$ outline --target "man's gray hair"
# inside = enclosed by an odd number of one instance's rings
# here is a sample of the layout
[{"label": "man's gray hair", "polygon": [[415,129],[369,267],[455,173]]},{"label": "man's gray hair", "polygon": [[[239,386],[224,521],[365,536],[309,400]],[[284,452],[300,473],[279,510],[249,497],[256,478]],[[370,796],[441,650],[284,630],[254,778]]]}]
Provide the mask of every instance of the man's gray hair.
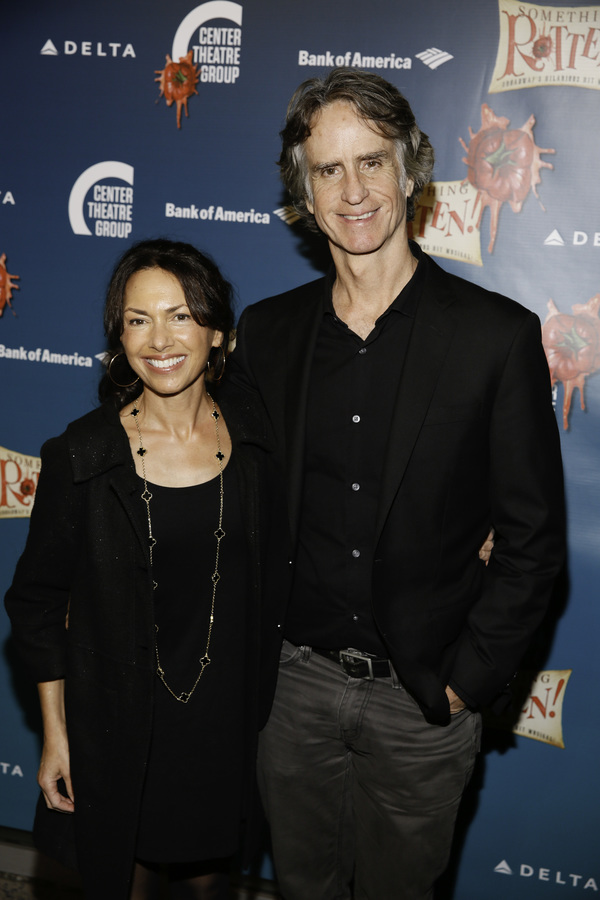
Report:
[{"label": "man's gray hair", "polygon": [[353,68],[339,67],[332,70],[324,79],[314,78],[305,81],[295,92],[288,107],[285,126],[281,133],[282,147],[279,163],[282,180],[291,197],[296,210],[310,228],[318,230],[314,217],[308,210],[306,200],[312,201],[312,190],[308,173],[304,145],[311,132],[311,124],[322,109],[337,101],[347,102],[353,106],[357,114],[377,132],[394,141],[401,172],[401,185],[405,185],[408,178],[414,181],[413,195],[407,199],[407,221],[414,219],[416,201],[431,178],[434,161],[434,152],[427,136],[419,129],[409,103],[396,87],[377,75]]}]

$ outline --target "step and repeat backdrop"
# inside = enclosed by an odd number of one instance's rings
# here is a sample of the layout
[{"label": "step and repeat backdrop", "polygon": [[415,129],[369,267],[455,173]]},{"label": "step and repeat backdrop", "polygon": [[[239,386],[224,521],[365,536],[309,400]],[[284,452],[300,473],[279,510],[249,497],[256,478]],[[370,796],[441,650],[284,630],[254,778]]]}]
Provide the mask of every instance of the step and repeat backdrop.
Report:
[{"label": "step and repeat backdrop", "polygon": [[[105,0],[101,3],[27,0],[4,5],[1,18],[0,281],[0,593],[7,589],[24,542],[39,475],[41,443],[95,405],[104,347],[101,318],[104,291],[114,261],[134,240],[162,236],[190,241],[212,255],[236,289],[238,314],[247,304],[317,277],[327,265],[326,246],[305,234],[280,187],[276,162],[286,103],[299,82],[343,64],[379,73],[403,90],[437,150],[434,180],[424,193],[411,231],[414,238],[448,270],[513,297],[539,314],[563,445],[569,517],[570,565],[543,632],[521,674],[512,717],[488,722],[484,753],[465,807],[447,892],[460,900],[593,896],[600,891],[600,814],[597,751],[599,743],[600,497],[600,6],[491,0],[369,0],[294,1]],[[35,687],[27,683],[11,648],[7,616],[0,612],[0,825],[29,830],[32,823],[40,742]],[[259,864],[263,876],[271,873],[268,856]]]}]

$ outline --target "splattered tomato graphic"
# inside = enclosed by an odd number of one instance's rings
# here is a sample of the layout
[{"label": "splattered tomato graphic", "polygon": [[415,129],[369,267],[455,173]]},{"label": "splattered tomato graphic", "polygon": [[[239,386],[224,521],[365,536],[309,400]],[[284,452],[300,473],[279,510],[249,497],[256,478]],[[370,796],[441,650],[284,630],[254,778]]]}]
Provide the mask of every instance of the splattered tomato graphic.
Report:
[{"label": "splattered tomato graphic", "polygon": [[542,329],[542,337],[553,384],[560,380],[564,386],[563,411],[563,429],[567,429],[572,396],[574,388],[579,388],[581,409],[585,410],[584,390],[585,378],[600,368],[600,294],[596,294],[585,304],[577,304],[572,307],[573,315],[561,313],[551,299],[548,304],[549,312]]},{"label": "splattered tomato graphic", "polygon": [[30,496],[34,494],[35,490],[35,482],[30,478],[26,478],[21,482],[20,489],[22,496]]},{"label": "splattered tomato graphic", "polygon": [[175,101],[177,109],[177,127],[181,129],[181,110],[184,109],[186,117],[188,116],[187,101],[193,94],[197,94],[196,85],[199,80],[199,71],[192,63],[193,53],[191,49],[186,56],[180,58],[178,63],[174,62],[167,53],[166,58],[166,64],[164,70],[155,70],[158,77],[154,80],[160,83],[160,97],[164,96],[169,108]]},{"label": "splattered tomato graphic", "polygon": [[6,267],[6,254],[3,253],[0,257],[0,318],[3,314],[5,305],[8,305],[16,316],[11,304],[12,296],[13,289],[19,289],[19,285],[13,283],[10,279],[18,279],[19,275],[12,275],[7,272]]},{"label": "splattered tomato graphic", "polygon": [[533,56],[537,59],[545,58],[551,55],[553,44],[551,37],[546,35],[542,35],[534,41],[532,49]]},{"label": "splattered tomato graphic", "polygon": [[539,201],[536,186],[541,182],[540,171],[541,167],[554,168],[551,164],[541,161],[541,153],[554,153],[554,149],[541,149],[535,145],[532,132],[535,121],[533,114],[522,127],[508,130],[509,119],[497,116],[486,103],[481,107],[482,127],[476,134],[469,128],[471,143],[467,146],[463,140],[459,139],[468,156],[462,158],[468,167],[467,179],[478,191],[476,204],[482,204],[477,225],[479,227],[486,206],[490,207],[491,213],[489,253],[493,250],[497,232],[499,213],[503,203],[508,202],[515,213],[520,212],[524,201],[531,189]]}]

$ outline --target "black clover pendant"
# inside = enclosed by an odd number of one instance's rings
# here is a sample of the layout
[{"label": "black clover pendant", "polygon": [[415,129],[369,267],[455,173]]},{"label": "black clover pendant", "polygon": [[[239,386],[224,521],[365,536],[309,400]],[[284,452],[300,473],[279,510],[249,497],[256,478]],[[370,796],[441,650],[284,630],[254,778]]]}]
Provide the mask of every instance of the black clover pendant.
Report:
[{"label": "black clover pendant", "polygon": [[142,457],[146,454],[147,450],[142,447],[141,447],[135,452]]},{"label": "black clover pendant", "polygon": [[224,454],[220,451],[215,454],[215,455],[218,460],[221,461],[225,458]]}]

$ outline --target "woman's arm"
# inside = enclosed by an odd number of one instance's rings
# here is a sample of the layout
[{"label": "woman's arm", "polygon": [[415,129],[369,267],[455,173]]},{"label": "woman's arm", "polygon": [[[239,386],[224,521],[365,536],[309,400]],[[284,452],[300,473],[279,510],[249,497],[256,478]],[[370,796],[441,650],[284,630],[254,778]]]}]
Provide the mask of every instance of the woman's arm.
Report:
[{"label": "woman's arm", "polygon": [[[69,750],[65,715],[64,692],[64,679],[39,683],[38,687],[43,723],[44,737],[42,755],[38,775],[38,783],[43,793],[48,808],[67,813],[74,812],[74,796],[71,780]],[[58,787],[58,782],[63,779],[68,796],[63,796]]]}]

